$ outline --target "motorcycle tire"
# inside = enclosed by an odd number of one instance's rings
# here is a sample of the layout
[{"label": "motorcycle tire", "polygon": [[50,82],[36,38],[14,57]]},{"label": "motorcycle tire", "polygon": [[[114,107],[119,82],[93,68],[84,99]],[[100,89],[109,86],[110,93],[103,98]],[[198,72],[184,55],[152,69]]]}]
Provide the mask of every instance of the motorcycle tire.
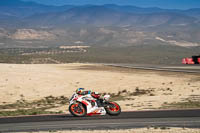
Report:
[{"label": "motorcycle tire", "polygon": [[107,113],[108,114],[112,116],[116,116],[120,114],[121,112],[121,107],[115,102],[109,102],[109,106],[105,108],[105,109]]},{"label": "motorcycle tire", "polygon": [[86,116],[87,112],[85,107],[84,107],[82,103],[73,103],[75,104],[71,104],[69,107],[69,112],[74,116],[78,117],[82,117]]}]

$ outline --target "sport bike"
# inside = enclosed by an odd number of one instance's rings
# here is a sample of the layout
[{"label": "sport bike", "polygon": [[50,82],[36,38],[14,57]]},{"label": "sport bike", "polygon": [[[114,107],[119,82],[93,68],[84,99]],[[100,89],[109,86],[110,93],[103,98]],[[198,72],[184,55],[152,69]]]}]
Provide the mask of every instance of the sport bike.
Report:
[{"label": "sport bike", "polygon": [[79,95],[75,93],[76,94],[73,94],[70,100],[69,108],[69,112],[74,116],[81,117],[85,116],[100,115],[107,115],[105,114],[114,115],[119,115],[121,113],[121,109],[119,105],[115,102],[113,102],[109,101],[110,97],[110,95],[104,95],[103,99],[97,99],[93,98],[90,94],[84,95]]}]

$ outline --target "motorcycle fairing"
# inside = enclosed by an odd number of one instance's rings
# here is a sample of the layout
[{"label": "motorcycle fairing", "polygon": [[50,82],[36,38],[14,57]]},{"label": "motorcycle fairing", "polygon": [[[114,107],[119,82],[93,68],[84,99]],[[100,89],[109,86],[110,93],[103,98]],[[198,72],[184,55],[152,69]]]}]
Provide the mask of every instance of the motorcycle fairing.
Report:
[{"label": "motorcycle fairing", "polygon": [[97,103],[95,101],[95,105],[92,106],[92,103],[88,101],[94,101],[97,99],[94,99],[89,93],[88,95],[80,96],[78,96],[77,101],[82,103],[86,106],[87,110],[87,115],[91,116],[92,115],[106,115],[106,109],[105,111],[104,107],[98,107]]}]

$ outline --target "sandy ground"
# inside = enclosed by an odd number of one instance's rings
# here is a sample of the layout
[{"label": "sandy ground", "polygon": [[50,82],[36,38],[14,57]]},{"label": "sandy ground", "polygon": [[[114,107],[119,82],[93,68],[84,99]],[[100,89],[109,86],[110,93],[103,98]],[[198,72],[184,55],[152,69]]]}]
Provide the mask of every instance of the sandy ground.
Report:
[{"label": "sandy ground", "polygon": [[[74,130],[70,131],[56,131],[54,132],[54,131],[38,132],[33,132],[30,133],[51,133],[53,132],[53,133],[200,133],[200,129],[190,129],[184,128],[186,129],[180,128],[175,128],[159,129],[149,128],[151,129],[144,128],[140,128],[142,129],[136,129],[120,130],[103,130],[97,131],[99,130],[89,131],[78,130],[72,131]],[[25,132],[28,133],[30,132]]]},{"label": "sandy ground", "polygon": [[[186,98],[196,96],[197,98],[200,94],[200,74],[193,74],[170,72],[162,72],[147,70],[137,70],[124,68],[106,67],[102,65],[86,64],[0,64],[0,104],[4,104],[13,103],[19,100],[23,97],[25,100],[30,101],[41,99],[47,96],[65,96],[70,97],[78,87],[83,87],[93,91],[97,91],[101,93],[105,92],[118,93],[119,91],[126,90],[132,92],[136,91],[136,88],[148,90],[152,90],[153,95],[131,96],[132,100],[120,101],[117,102],[122,106],[122,110],[138,110],[153,109],[161,107],[163,103],[171,103],[175,101],[180,101]],[[60,110],[65,111],[67,107],[66,105],[55,110]],[[130,106],[126,106],[127,103]]]}]

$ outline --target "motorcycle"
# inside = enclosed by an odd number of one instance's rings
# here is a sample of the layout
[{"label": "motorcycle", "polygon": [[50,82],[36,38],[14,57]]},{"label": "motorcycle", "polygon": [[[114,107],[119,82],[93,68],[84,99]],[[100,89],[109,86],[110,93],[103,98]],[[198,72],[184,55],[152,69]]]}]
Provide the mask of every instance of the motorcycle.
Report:
[{"label": "motorcycle", "polygon": [[79,117],[89,116],[96,115],[105,115],[107,114],[113,116],[119,115],[121,112],[121,107],[115,102],[113,102],[109,101],[110,97],[110,95],[104,95],[103,99],[97,99],[93,98],[90,94],[84,95],[79,95],[75,93],[76,94],[73,94],[70,100],[69,108],[69,112],[74,116]]}]

